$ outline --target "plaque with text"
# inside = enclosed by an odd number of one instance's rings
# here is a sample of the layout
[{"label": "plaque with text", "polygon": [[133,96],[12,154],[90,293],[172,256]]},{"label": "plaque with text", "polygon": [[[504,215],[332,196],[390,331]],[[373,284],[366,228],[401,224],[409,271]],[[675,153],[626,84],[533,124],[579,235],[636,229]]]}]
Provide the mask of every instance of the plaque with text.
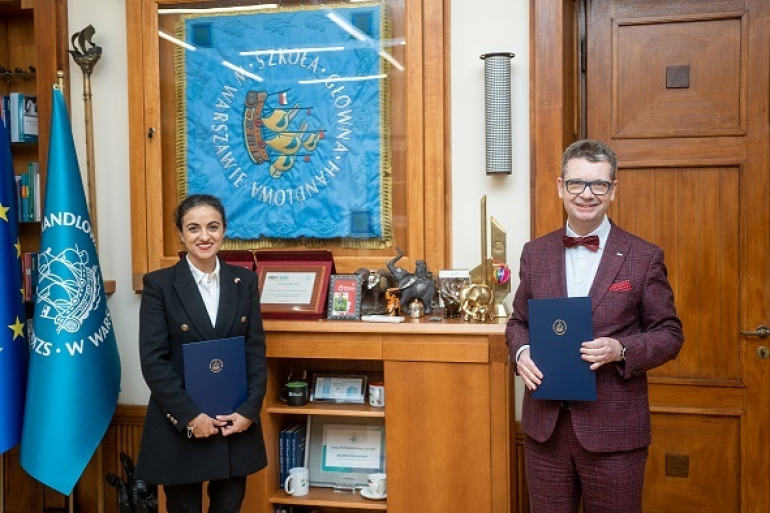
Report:
[{"label": "plaque with text", "polygon": [[325,316],[326,302],[330,278],[335,269],[332,254],[328,251],[256,251],[255,256],[259,285],[262,316],[266,319],[274,318],[319,319]]}]

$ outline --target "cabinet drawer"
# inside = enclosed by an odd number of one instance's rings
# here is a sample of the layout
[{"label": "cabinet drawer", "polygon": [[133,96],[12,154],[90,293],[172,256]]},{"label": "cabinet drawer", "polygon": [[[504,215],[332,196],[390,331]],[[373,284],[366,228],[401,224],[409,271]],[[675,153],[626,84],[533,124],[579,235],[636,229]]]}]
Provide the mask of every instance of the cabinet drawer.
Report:
[{"label": "cabinet drawer", "polygon": [[382,348],[382,336],[378,334],[357,333],[353,335],[342,335],[334,333],[295,333],[269,332],[267,336],[267,356],[271,358],[315,358],[369,360],[381,360],[383,355]]},{"label": "cabinet drawer", "polygon": [[382,346],[383,359],[387,360],[408,361],[457,362],[484,363],[489,361],[489,338],[485,336],[460,336],[456,337],[436,336],[428,336],[416,334],[406,334],[395,336],[384,336]]}]

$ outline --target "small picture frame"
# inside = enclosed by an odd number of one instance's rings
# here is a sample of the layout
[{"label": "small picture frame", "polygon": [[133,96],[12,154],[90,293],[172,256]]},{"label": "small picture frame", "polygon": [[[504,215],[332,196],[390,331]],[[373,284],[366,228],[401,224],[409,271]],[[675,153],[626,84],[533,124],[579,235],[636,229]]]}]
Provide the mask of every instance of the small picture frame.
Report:
[{"label": "small picture frame", "polygon": [[333,275],[330,277],[328,297],[328,319],[333,320],[359,320],[361,317],[361,291],[362,279],[360,275]]},{"label": "small picture frame", "polygon": [[313,378],[313,388],[310,400],[313,402],[330,402],[342,404],[364,404],[367,385],[367,376],[363,375],[339,375],[317,374]]}]

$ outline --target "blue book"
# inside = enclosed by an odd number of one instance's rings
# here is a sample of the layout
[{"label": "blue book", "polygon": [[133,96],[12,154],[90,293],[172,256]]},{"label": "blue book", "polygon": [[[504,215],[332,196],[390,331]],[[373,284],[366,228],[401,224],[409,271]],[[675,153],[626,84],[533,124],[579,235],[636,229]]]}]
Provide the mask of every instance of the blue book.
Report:
[{"label": "blue book", "polygon": [[294,455],[294,467],[300,467],[304,466],[304,456],[306,443],[307,425],[303,423],[294,434],[294,447],[293,451]]},{"label": "blue book", "polygon": [[542,372],[544,377],[542,383],[532,394],[535,399],[543,399],[579,401],[596,401],[597,397],[595,372],[590,370],[590,363],[582,360],[580,352],[581,344],[594,339],[591,308],[591,299],[587,297],[533,299],[528,301],[529,311],[529,338],[531,358]]},{"label": "blue book", "polygon": [[279,469],[280,487],[283,488],[285,479],[289,474],[289,469],[293,468],[295,465],[292,464],[292,440],[294,432],[299,428],[299,424],[295,424],[283,429],[280,433],[279,460],[280,465]]},{"label": "blue book", "polygon": [[247,379],[245,357],[245,340],[242,336],[184,344],[183,351],[185,389],[195,403],[203,412],[212,417],[233,413],[237,407],[247,399]]},{"label": "blue book", "polygon": [[288,470],[296,467],[296,435],[299,425],[294,425],[290,431],[288,435],[287,452],[287,476],[288,474]]},{"label": "blue book", "polygon": [[286,442],[287,432],[288,428],[285,428],[280,431],[279,436],[279,485],[280,489],[284,489],[284,482],[287,476],[286,467]]}]

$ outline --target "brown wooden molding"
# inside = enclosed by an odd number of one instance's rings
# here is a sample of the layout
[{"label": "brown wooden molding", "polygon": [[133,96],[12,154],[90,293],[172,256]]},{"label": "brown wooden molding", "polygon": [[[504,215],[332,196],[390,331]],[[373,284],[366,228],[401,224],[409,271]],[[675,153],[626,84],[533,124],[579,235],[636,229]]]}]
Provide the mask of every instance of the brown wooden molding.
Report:
[{"label": "brown wooden molding", "polygon": [[114,414],[110,426],[125,426],[142,427],[146,413],[146,406],[136,405],[118,405]]}]

